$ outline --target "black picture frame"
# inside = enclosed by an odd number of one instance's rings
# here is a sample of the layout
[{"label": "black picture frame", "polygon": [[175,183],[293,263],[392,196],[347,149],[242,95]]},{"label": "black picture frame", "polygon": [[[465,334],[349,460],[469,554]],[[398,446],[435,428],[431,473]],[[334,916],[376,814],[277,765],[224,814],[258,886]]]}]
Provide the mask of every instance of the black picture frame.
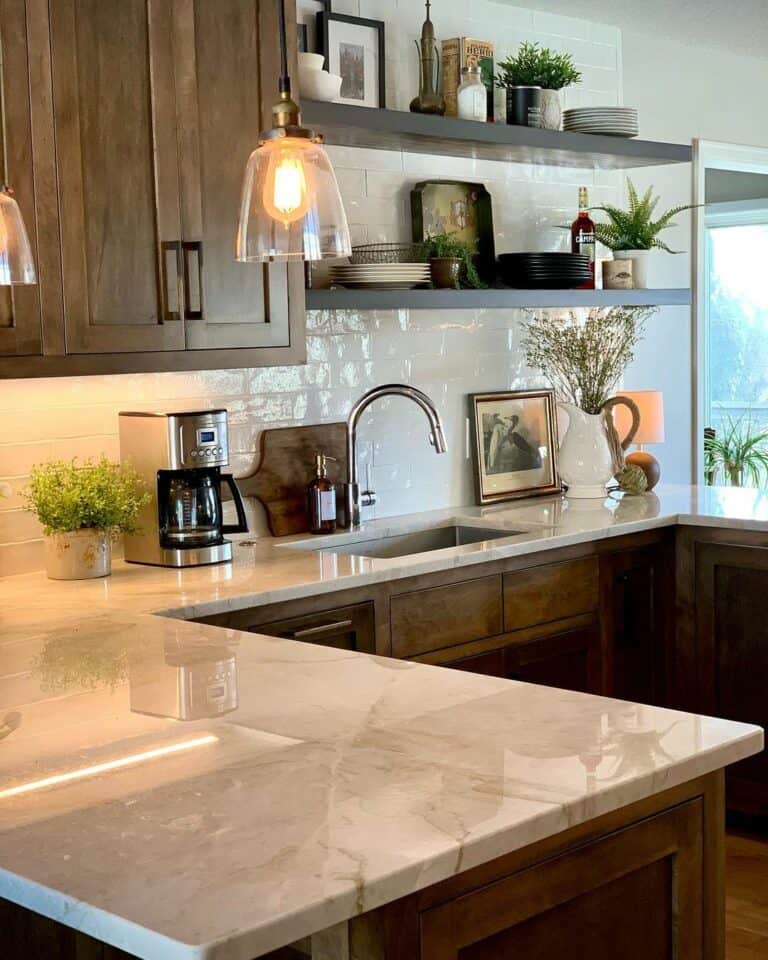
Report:
[{"label": "black picture frame", "polygon": [[297,0],[297,31],[298,51],[320,53],[320,44],[316,33],[317,27],[317,14],[323,12],[332,13],[332,0]]},{"label": "black picture frame", "polygon": [[[562,492],[558,460],[559,449],[556,394],[552,389],[518,390],[469,395],[469,413],[472,429],[474,474],[477,502],[481,505],[536,496],[556,495]],[[539,407],[538,414],[526,424],[525,404]],[[499,469],[491,471],[492,456],[499,461]],[[496,418],[498,425],[484,424],[485,418]],[[504,451],[506,445],[508,469],[504,468]],[[538,458],[538,463],[526,462],[526,458]],[[526,436],[526,426],[532,426],[531,434]]]},{"label": "black picture frame", "polygon": [[[319,42],[319,52],[325,56],[325,69],[329,69],[331,45],[331,31],[333,23],[339,23],[367,28],[375,30],[377,34],[377,44],[378,66],[377,74],[378,88],[378,108],[384,109],[386,105],[386,67],[385,56],[386,52],[385,25],[383,21],[342,14],[333,13],[329,11],[322,11],[317,14],[317,35]],[[360,102],[361,107],[374,109],[377,108]],[[350,103],[349,99],[343,102]]]}]

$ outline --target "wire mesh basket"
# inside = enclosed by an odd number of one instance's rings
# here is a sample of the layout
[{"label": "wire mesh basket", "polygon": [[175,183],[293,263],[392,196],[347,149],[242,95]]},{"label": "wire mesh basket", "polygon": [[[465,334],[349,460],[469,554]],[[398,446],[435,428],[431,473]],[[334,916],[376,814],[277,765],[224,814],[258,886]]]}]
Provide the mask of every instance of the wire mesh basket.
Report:
[{"label": "wire mesh basket", "polygon": [[353,247],[350,259],[351,264],[388,264],[426,262],[426,245],[421,243],[377,243],[355,246]]}]

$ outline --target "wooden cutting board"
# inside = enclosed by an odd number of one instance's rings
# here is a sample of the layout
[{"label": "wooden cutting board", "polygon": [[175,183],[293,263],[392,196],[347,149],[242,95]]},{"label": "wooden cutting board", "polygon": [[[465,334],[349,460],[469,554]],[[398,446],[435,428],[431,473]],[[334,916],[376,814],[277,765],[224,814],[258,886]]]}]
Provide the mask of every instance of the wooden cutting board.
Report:
[{"label": "wooden cutting board", "polygon": [[264,505],[270,531],[273,536],[284,536],[309,531],[306,500],[307,486],[315,474],[315,454],[321,452],[337,461],[328,463],[328,478],[337,485],[337,517],[343,518],[343,483],[347,475],[346,423],[332,423],[288,428],[267,429],[260,435],[260,463],[252,477],[237,480],[243,496],[253,496]]}]

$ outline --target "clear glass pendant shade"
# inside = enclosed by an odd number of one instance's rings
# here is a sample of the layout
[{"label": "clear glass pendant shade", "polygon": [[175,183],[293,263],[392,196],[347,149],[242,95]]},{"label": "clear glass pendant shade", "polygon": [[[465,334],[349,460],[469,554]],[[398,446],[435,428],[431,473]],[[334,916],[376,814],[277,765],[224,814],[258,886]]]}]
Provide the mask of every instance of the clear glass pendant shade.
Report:
[{"label": "clear glass pendant shade", "polygon": [[267,262],[275,260],[304,260],[311,261],[350,256],[351,246],[347,220],[333,168],[322,144],[307,138],[285,136],[267,140],[252,153],[246,169],[236,244],[236,260],[246,262]]},{"label": "clear glass pendant shade", "polygon": [[6,188],[0,190],[0,285],[5,286],[20,284],[36,284],[36,271],[28,236],[19,205]]}]

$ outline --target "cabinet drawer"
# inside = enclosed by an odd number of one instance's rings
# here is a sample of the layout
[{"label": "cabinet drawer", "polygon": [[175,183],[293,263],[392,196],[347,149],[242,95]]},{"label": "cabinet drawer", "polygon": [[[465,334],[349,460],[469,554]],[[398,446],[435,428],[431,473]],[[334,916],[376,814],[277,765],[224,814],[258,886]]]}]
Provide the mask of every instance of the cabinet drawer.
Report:
[{"label": "cabinet drawer", "polygon": [[597,609],[599,597],[598,561],[595,557],[542,566],[504,575],[504,631],[511,631],[589,613]]},{"label": "cabinet drawer", "polygon": [[502,633],[501,577],[497,575],[413,592],[393,597],[390,606],[393,656],[405,657]]},{"label": "cabinet drawer", "polygon": [[240,615],[240,622],[231,625],[245,631],[339,648],[375,653],[374,611],[372,603],[362,603],[282,620],[259,623],[256,619],[257,611]]}]

